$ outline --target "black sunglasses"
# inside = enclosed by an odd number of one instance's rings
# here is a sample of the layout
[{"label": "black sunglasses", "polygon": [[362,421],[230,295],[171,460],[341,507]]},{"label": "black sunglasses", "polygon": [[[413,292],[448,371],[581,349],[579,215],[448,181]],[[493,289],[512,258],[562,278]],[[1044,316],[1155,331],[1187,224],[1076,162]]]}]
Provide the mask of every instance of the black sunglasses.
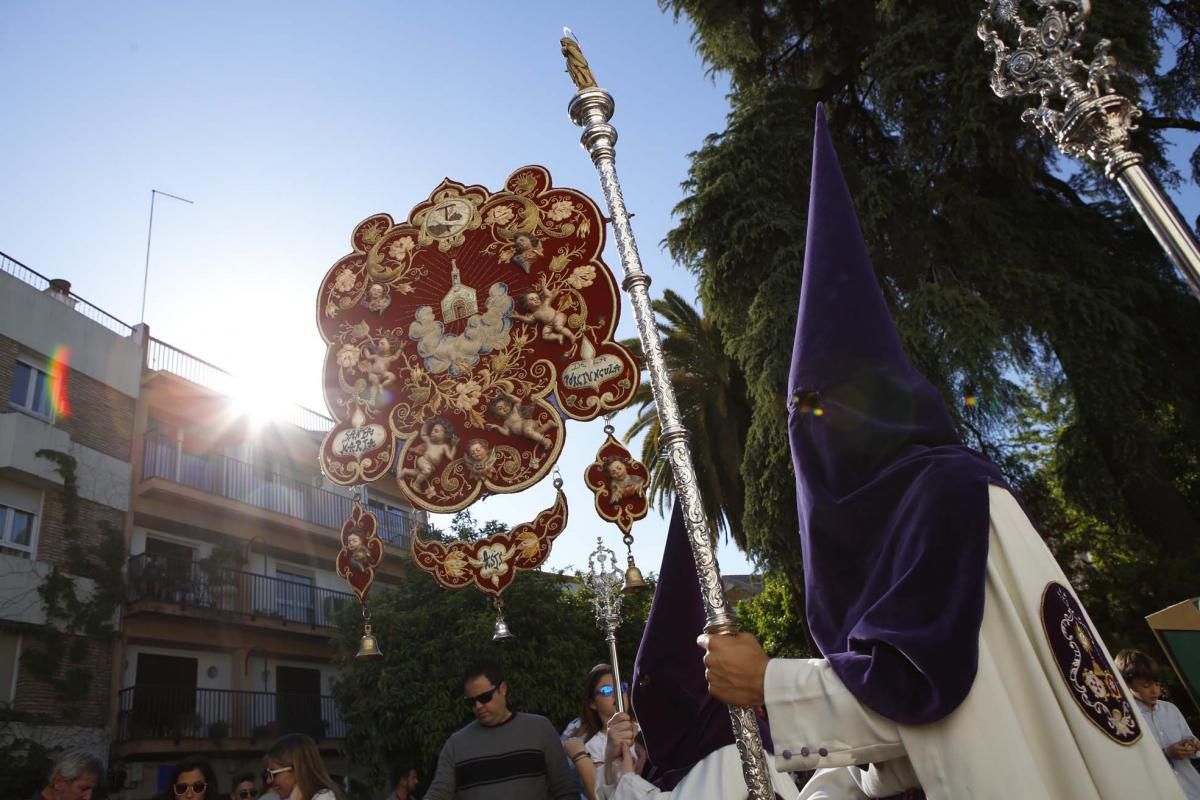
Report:
[{"label": "black sunglasses", "polygon": [[186,794],[189,788],[197,795],[205,793],[207,786],[206,782],[198,781],[190,784],[186,783],[176,783],[173,788],[175,794],[181,796]]},{"label": "black sunglasses", "polygon": [[491,701],[499,687],[495,686],[490,689],[477,695],[464,697],[464,701],[472,710],[477,703],[485,705]]},{"label": "black sunglasses", "polygon": [[[608,697],[612,696],[614,692],[614,688],[611,684],[597,687],[594,694],[599,696]],[[623,681],[620,685],[623,694],[628,693],[629,689],[629,685]]]},{"label": "black sunglasses", "polygon": [[254,788],[244,789],[238,790],[238,796],[241,798],[248,798],[251,800],[258,797],[259,793],[258,789]]}]

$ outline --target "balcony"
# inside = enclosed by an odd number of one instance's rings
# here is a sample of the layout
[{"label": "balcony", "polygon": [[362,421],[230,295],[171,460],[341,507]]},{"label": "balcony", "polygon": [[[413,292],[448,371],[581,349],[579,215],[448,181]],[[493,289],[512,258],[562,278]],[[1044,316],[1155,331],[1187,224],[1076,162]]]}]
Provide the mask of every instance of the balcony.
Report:
[{"label": "balcony", "polygon": [[239,618],[255,622],[275,622],[281,627],[300,625],[313,629],[334,627],[336,611],[356,601],[350,593],[316,587],[310,584],[157,555],[143,553],[129,559],[127,599],[129,614],[144,610],[222,618]]},{"label": "balcony", "polygon": [[[304,481],[280,475],[227,456],[215,454],[198,455],[180,451],[175,443],[156,435],[146,435],[142,480],[157,478],[330,529],[339,530],[351,511],[352,502],[349,496],[325,490]],[[412,514],[394,511],[382,512],[374,507],[378,521],[378,534],[387,544],[397,546],[404,552],[408,552],[414,521]]]},{"label": "balcony", "polygon": [[145,751],[170,750],[188,740],[193,740],[184,747],[190,752],[204,750],[194,740],[207,740],[218,750],[231,751],[258,744],[259,751],[283,734],[304,733],[318,741],[344,739],[349,729],[332,696],[323,695],[189,688],[169,685],[142,685],[123,689],[119,693],[119,706],[115,741],[120,744],[138,742]]}]

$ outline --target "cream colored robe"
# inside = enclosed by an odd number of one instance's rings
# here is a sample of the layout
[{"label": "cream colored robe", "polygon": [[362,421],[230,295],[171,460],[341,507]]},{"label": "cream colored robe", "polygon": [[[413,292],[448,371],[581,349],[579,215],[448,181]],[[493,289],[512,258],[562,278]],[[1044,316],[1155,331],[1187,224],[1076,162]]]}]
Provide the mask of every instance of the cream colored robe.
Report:
[{"label": "cream colored robe", "polygon": [[[1070,585],[1015,499],[1001,487],[990,488],[990,531],[984,615],[980,633],[978,671],[972,689],[960,707],[938,723],[919,726],[897,725],[862,706],[823,660],[771,660],[766,673],[765,692],[778,769],[792,771],[882,762],[907,756],[929,800],[1043,800],[1167,798],[1181,800],[1183,796],[1153,736],[1139,715],[1142,737],[1128,746],[1113,740],[1084,712],[1058,668],[1043,630],[1041,607],[1043,593],[1051,582]],[[1132,697],[1123,681],[1119,684],[1133,707]],[[1107,651],[1097,637],[1095,646]]]}]

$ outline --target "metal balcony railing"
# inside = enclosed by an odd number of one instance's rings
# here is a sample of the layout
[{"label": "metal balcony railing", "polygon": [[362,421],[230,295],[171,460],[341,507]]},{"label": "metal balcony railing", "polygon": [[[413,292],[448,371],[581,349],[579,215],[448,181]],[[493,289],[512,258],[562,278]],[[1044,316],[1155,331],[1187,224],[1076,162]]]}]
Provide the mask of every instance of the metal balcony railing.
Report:
[{"label": "metal balcony railing", "polygon": [[[267,471],[231,457],[216,454],[198,455],[179,451],[176,444],[161,436],[146,435],[144,452],[143,479],[163,478],[188,487],[310,522],[334,530],[339,530],[353,508],[350,496],[327,491],[306,482]],[[378,534],[387,543],[407,552],[415,522],[413,515],[393,509],[374,508],[379,523]]]},{"label": "metal balcony railing", "polygon": [[230,739],[248,739],[268,745],[279,736],[291,733],[304,733],[319,741],[345,738],[349,729],[332,696],[298,693],[281,693],[190,688],[171,685],[140,685],[120,690],[116,740],[122,743],[140,739],[208,739],[218,743]]},{"label": "metal balcony railing", "polygon": [[355,601],[351,593],[317,587],[310,584],[215,566],[201,561],[191,561],[144,553],[129,558],[126,602],[131,603],[146,600],[178,604],[184,609],[208,610],[311,626],[333,627],[337,611]]},{"label": "metal balcony railing", "polygon": [[[128,324],[71,292],[69,295],[76,311],[122,337],[128,337],[132,332],[132,327]],[[0,271],[10,274],[25,283],[39,290],[45,290],[50,284],[50,280],[41,274],[19,261],[0,251]]]},{"label": "metal balcony railing", "polygon": [[[211,363],[155,338],[151,337],[147,348],[146,365],[147,370],[168,372],[222,394],[231,395],[236,393],[237,379],[233,374]],[[330,417],[299,404],[286,404],[280,409],[281,421],[287,422],[309,431],[323,433],[333,429],[334,422]]]}]

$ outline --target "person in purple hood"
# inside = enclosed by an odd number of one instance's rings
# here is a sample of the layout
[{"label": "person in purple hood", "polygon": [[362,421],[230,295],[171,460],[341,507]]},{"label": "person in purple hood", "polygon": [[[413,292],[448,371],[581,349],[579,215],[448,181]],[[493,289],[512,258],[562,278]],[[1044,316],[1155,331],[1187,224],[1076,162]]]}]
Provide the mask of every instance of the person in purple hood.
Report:
[{"label": "person in purple hood", "polygon": [[701,637],[710,691],[723,702],[767,706],[774,738],[776,766],[787,771],[846,767],[868,797],[892,790],[870,785],[880,772],[909,777],[930,799],[990,798],[1046,800],[1180,796],[1160,753],[1147,735],[1123,682],[1070,585],[992,462],[962,444],[940,394],[913,366],[904,352],[876,278],[822,111],[818,108],[804,271],[789,385],[789,434],[796,480],[808,623],[822,659],[769,659],[751,635]]},{"label": "person in purple hood", "polygon": [[[635,662],[631,702],[641,728],[648,764],[643,772],[638,754],[630,751],[637,731],[628,714],[616,714],[608,723],[604,776],[596,796],[602,800],[643,800],[672,797],[699,800],[743,800],[748,794],[726,706],[709,695],[701,655],[694,646],[695,637],[704,627],[704,610],[682,514],[676,505],[672,515],[657,586]],[[773,770],[771,776],[777,798],[795,800],[798,793],[792,778]],[[769,734],[764,728],[763,739],[769,748]]]}]

